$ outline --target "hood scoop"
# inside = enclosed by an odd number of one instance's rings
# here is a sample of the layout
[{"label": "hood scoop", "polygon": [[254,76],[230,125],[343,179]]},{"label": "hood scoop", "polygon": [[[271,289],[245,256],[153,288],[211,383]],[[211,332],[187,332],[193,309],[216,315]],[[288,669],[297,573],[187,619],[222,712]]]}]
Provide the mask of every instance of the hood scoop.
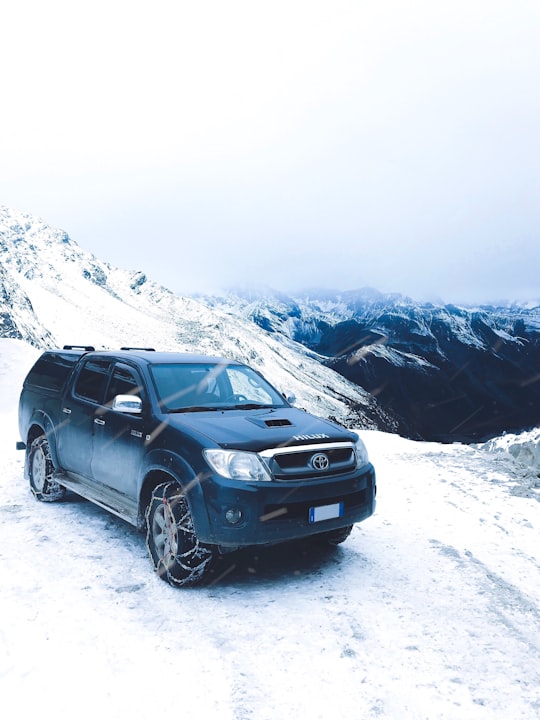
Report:
[{"label": "hood scoop", "polygon": [[286,418],[279,418],[281,419],[277,419],[265,420],[264,423],[267,427],[277,427],[290,426],[293,424]]},{"label": "hood scoop", "polygon": [[284,417],[280,418],[276,418],[266,419],[259,417],[250,417],[249,421],[255,424],[260,427],[267,428],[273,428],[288,427],[294,425],[289,419]]}]

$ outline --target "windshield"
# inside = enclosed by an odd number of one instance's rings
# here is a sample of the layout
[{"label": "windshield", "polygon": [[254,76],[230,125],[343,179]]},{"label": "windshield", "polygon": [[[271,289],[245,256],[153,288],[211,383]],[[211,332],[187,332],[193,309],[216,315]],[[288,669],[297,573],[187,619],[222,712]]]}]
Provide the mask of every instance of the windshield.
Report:
[{"label": "windshield", "polygon": [[239,365],[188,363],[152,364],[150,370],[161,407],[164,411],[171,412],[217,410],[239,408],[282,407],[287,405],[283,397],[259,374],[247,366]]}]

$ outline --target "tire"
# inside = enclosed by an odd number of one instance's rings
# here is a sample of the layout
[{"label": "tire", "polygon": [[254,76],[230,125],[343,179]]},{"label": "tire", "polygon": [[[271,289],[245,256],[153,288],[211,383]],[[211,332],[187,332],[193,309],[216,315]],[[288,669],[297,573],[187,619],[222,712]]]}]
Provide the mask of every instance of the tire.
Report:
[{"label": "tire", "polygon": [[316,535],[316,539],[328,545],[332,546],[336,546],[344,542],[348,538],[352,531],[353,527],[352,525],[344,527]]},{"label": "tire", "polygon": [[66,492],[65,488],[53,479],[54,467],[51,456],[48,441],[44,436],[40,436],[31,443],[29,454],[29,482],[31,490],[37,499],[44,502],[52,502],[60,500],[64,498]]},{"label": "tire", "polygon": [[179,485],[172,481],[161,484],[154,489],[146,513],[146,544],[154,569],[161,579],[176,587],[199,584],[211,569],[217,556],[216,550],[211,546],[200,543],[195,533],[193,521],[187,502]]}]

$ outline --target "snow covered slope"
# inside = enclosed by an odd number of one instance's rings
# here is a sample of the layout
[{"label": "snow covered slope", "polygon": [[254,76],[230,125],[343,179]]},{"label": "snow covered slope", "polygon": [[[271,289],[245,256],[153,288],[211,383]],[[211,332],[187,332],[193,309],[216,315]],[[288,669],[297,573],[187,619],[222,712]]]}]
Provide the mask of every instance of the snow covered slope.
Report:
[{"label": "snow covered slope", "polygon": [[23,339],[39,347],[78,344],[112,348],[123,346],[153,346],[157,349],[194,351],[230,357],[246,362],[259,370],[281,390],[296,394],[298,405],[318,415],[334,418],[346,425],[359,424],[365,427],[393,429],[395,424],[368,393],[319,362],[311,351],[292,341],[283,342],[246,320],[226,314],[192,298],[180,297],[151,281],[141,272],[131,272],[113,267],[81,249],[65,232],[51,227],[38,218],[0,206],[0,256],[2,271],[0,277],[1,319],[0,336]]},{"label": "snow covered slope", "polygon": [[522,464],[510,453],[463,445],[416,442],[378,431],[360,431],[378,472],[378,509],[374,516],[356,527],[343,547],[325,551],[304,543],[233,554],[221,580],[210,586],[176,591],[151,572],[143,537],[125,523],[75,496],[50,506],[36,501],[23,477],[23,453],[15,451],[17,396],[25,371],[39,351],[20,340],[0,339],[0,678],[0,698],[11,719],[36,717],[45,720],[87,720],[130,717],[151,720],[163,712],[181,717],[227,720],[436,720],[538,720],[540,709],[540,507],[539,468]]}]

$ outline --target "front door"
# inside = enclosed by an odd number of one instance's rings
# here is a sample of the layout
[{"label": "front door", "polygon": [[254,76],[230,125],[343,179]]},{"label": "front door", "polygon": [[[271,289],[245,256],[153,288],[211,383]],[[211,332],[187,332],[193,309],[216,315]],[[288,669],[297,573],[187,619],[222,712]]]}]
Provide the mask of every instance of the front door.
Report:
[{"label": "front door", "polygon": [[91,471],[94,480],[133,498],[137,497],[137,481],[145,449],[145,416],[114,411],[111,407],[115,395],[135,395],[145,400],[145,394],[138,371],[123,363],[117,363],[113,370],[103,405],[94,421],[94,438]]}]

